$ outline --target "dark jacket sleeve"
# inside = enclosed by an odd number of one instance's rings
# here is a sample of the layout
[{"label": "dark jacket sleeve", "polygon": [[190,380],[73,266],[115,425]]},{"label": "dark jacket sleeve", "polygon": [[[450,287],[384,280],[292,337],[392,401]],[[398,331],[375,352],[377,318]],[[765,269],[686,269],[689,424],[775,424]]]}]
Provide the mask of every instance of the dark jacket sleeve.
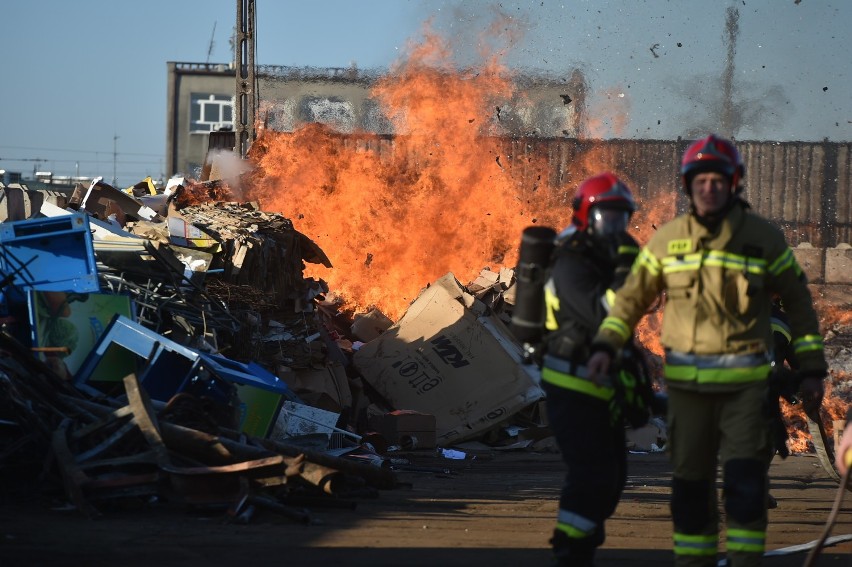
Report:
[{"label": "dark jacket sleeve", "polygon": [[611,277],[605,277],[601,270],[588,257],[572,252],[566,252],[559,255],[553,269],[552,278],[560,304],[557,320],[561,329],[568,325],[583,331],[584,339],[590,339],[607,313],[602,300],[609,286]]}]

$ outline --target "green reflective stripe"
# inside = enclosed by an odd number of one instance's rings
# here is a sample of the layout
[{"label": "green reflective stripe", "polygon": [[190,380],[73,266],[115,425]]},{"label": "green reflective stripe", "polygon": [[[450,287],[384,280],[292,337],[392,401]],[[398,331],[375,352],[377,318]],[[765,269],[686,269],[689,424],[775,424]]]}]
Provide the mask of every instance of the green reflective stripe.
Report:
[{"label": "green reflective stripe", "polygon": [[610,309],[611,310],[615,303],[616,297],[616,293],[613,289],[608,289],[605,294],[604,299],[604,305],[609,313]]},{"label": "green reflective stripe", "polygon": [[595,533],[596,529],[596,523],[592,520],[586,517],[571,511],[560,509],[557,516],[557,528],[566,533],[569,537],[576,538],[582,538],[587,537]]},{"label": "green reflective stripe", "polygon": [[798,354],[803,352],[814,351],[819,351],[823,350],[824,346],[822,337],[819,335],[805,335],[794,340],[793,342],[794,352]]},{"label": "green reflective stripe", "polygon": [[720,251],[711,250],[700,253],[694,253],[667,257],[662,259],[663,272],[667,274],[688,271],[697,271],[703,266],[717,267],[726,269],[739,270],[754,274],[761,275],[766,272],[766,259],[751,257]]},{"label": "green reflective stripe", "polygon": [[617,249],[617,254],[634,254],[634,255],[638,254],[640,250],[639,247],[630,245],[620,245]]},{"label": "green reflective stripe", "polygon": [[770,325],[773,332],[777,332],[783,335],[787,341],[787,342],[791,342],[792,338],[789,326],[779,319],[771,316],[770,321]]},{"label": "green reflective stripe", "polygon": [[617,334],[625,341],[629,340],[631,333],[629,326],[622,319],[608,315],[602,322],[600,328],[602,330],[607,329]]},{"label": "green reflective stripe", "polygon": [[644,267],[653,276],[659,276],[662,268],[660,263],[647,247],[643,248],[633,265],[632,270],[637,270]]},{"label": "green reflective stripe", "polygon": [[750,273],[761,274],[765,273],[767,263],[765,259],[740,255],[722,251],[711,250],[706,253],[704,264],[709,266],[720,267],[728,269],[741,269]]},{"label": "green reflective stripe", "polygon": [[636,379],[634,375],[629,372],[621,371],[618,374],[619,381],[623,386],[624,401],[629,404],[635,404],[638,396],[636,389]]},{"label": "green reflective stripe", "polygon": [[735,529],[729,529],[727,533],[727,549],[733,551],[739,551],[759,553],[763,553],[765,549],[765,543],[766,533],[762,531],[758,531]]},{"label": "green reflective stripe", "polygon": [[664,364],[664,376],[668,379],[682,381],[695,381],[699,383],[743,383],[764,380],[768,375],[771,366],[767,363],[762,365],[742,368],[699,368],[693,365],[678,365]]},{"label": "green reflective stripe", "polygon": [[550,280],[545,286],[544,293],[546,312],[545,328],[550,331],[556,331],[559,327],[556,317],[556,313],[560,310],[560,301]]},{"label": "green reflective stripe", "polygon": [[612,387],[600,386],[588,380],[560,372],[544,366],[541,371],[541,376],[542,380],[556,386],[575,391],[606,401],[612,399],[614,395],[614,390]]},{"label": "green reflective stripe", "polygon": [[801,273],[801,269],[796,261],[791,249],[789,247],[769,266],[768,270],[773,276],[777,276],[788,269],[793,268],[797,276]]},{"label": "green reflective stripe", "polygon": [[692,253],[687,255],[677,256],[670,256],[662,259],[663,272],[667,274],[686,271],[696,271],[701,267],[702,259],[701,253]]},{"label": "green reflective stripe", "polygon": [[695,535],[674,533],[673,540],[674,551],[676,555],[715,556],[717,552],[718,542],[718,534],[700,535]]},{"label": "green reflective stripe", "polygon": [[588,534],[573,526],[559,522],[558,521],[555,528],[566,534],[569,538],[576,539],[580,539],[588,537]]}]

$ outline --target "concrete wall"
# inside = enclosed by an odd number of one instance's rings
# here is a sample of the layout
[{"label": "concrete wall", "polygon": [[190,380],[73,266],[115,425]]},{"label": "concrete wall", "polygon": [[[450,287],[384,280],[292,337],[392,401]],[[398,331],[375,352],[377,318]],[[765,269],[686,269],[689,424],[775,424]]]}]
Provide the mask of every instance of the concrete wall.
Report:
[{"label": "concrete wall", "polygon": [[848,285],[852,284],[852,245],[844,243],[832,248],[814,248],[806,244],[801,245],[793,250],[797,260],[808,277],[809,283],[822,284],[839,284]]}]

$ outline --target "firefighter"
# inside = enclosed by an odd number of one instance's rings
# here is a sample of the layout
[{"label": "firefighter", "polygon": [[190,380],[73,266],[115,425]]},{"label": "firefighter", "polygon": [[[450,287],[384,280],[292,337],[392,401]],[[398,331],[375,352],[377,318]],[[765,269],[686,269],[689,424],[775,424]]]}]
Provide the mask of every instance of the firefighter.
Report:
[{"label": "firefighter", "polygon": [[587,368],[591,380],[599,381],[641,317],[661,291],[666,293],[661,339],[665,352],[664,374],[668,390],[668,447],[673,466],[671,509],[675,566],[715,566],[720,526],[715,484],[717,464],[721,463],[727,528],[726,545],[729,564],[738,567],[761,565],[765,546],[768,492],[767,455],[771,448],[767,391],[771,365],[772,333],[770,322],[771,296],[778,293],[790,320],[791,344],[799,364],[800,396],[807,408],[820,405],[827,368],[818,321],[803,273],[779,228],[752,212],[741,194],[744,168],[736,147],[725,139],[712,135],[689,144],[681,163],[681,180],[691,203],[690,210],[660,228],[641,251],[631,272],[595,337]]},{"label": "firefighter", "polygon": [[544,290],[546,307],[542,372],[542,386],[545,392],[549,421],[567,468],[560,498],[557,522],[551,542],[556,565],[585,566],[592,565],[595,552],[605,539],[604,522],[614,511],[626,481],[626,462],[624,417],[616,401],[620,389],[613,384],[597,385],[588,381],[583,363],[588,356],[591,340],[608,310],[608,299],[623,282],[639,250],[636,241],[627,234],[628,220],[637,208],[629,188],[612,173],[603,173],[582,181],[574,197],[572,224],[559,235]]}]

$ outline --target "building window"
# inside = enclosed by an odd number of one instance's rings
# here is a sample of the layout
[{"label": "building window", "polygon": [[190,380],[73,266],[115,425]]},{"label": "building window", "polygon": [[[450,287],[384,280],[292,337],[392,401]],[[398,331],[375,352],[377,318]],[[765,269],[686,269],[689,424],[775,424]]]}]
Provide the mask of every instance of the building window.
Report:
[{"label": "building window", "polygon": [[190,132],[200,132],[207,133],[218,130],[224,127],[233,128],[233,113],[234,101],[232,96],[226,95],[203,93],[191,93]]}]

